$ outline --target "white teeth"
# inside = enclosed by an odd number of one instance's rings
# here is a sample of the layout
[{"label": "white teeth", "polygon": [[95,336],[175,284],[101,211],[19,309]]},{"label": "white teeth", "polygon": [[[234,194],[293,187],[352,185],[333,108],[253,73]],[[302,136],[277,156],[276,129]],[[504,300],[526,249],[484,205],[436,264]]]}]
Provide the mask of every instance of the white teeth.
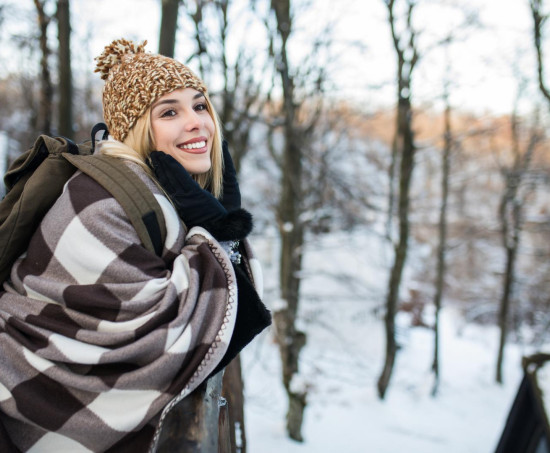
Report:
[{"label": "white teeth", "polygon": [[185,149],[195,149],[202,148],[206,146],[206,141],[199,141],[201,142],[197,142],[186,145],[183,145],[179,146],[180,148]]}]

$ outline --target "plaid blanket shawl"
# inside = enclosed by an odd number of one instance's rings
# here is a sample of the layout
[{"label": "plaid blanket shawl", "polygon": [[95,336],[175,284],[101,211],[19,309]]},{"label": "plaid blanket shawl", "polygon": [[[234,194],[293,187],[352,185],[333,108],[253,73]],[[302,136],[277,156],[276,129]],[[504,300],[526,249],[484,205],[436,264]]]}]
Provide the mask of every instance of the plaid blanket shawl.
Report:
[{"label": "plaid blanket shawl", "polygon": [[46,216],[31,242],[26,255],[17,261],[0,297],[0,428],[19,450],[26,452],[148,451],[151,447],[164,409],[190,393],[212,372],[225,353],[234,327],[237,301],[234,271],[226,253],[205,229],[195,227],[187,233],[170,203],[137,165],[135,170],[147,181],[162,206],[167,226],[167,237],[162,257],[153,255],[141,246],[136,233],[120,206],[107,192],[88,176],[78,173],[68,182],[62,195]]}]

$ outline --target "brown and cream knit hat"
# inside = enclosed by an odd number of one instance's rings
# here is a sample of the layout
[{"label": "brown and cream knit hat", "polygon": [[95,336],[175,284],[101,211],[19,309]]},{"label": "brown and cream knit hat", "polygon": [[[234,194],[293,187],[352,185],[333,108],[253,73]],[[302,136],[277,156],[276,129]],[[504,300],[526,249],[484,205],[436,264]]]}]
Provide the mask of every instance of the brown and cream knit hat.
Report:
[{"label": "brown and cream knit hat", "polygon": [[106,46],[102,54],[96,58],[97,64],[95,72],[100,72],[102,78],[105,82],[103,93],[103,108],[104,118],[110,133],[116,140],[123,141],[140,116],[160,97],[165,94],[181,88],[192,88],[206,94],[207,90],[203,82],[185,65],[173,59],[158,54],[146,53],[144,49],[146,41],[139,45],[124,39],[119,39]]}]

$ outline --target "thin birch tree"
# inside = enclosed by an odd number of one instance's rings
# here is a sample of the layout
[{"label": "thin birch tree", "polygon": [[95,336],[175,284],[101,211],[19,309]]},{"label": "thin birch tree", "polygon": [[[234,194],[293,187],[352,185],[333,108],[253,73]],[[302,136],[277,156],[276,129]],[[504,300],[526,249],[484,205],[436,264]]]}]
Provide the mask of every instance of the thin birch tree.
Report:
[{"label": "thin birch tree", "polygon": [[301,430],[307,394],[306,389],[293,386],[293,377],[297,374],[299,367],[299,354],[306,342],[306,334],[297,329],[296,320],[299,302],[300,274],[302,263],[304,240],[304,230],[300,217],[301,212],[303,176],[302,161],[303,144],[297,126],[297,103],[295,97],[295,84],[289,64],[287,44],[292,31],[291,0],[271,0],[271,9],[275,15],[278,46],[274,51],[276,66],[282,88],[284,120],[283,130],[284,138],[284,146],[282,156],[281,193],[277,214],[281,242],[280,265],[280,294],[284,305],[274,313],[277,339],[282,362],[283,382],[288,398],[289,404],[287,414],[287,431],[291,439],[303,441]]},{"label": "thin birch tree", "polygon": [[503,384],[503,373],[504,351],[509,329],[509,322],[511,307],[514,300],[518,257],[526,207],[525,192],[529,185],[525,183],[529,178],[530,165],[535,151],[541,139],[537,124],[529,129],[527,139],[522,141],[521,134],[522,122],[515,107],[510,123],[512,140],[512,164],[502,171],[505,183],[499,206],[498,215],[500,223],[502,244],[505,252],[505,268],[503,276],[503,285],[499,308],[498,322],[500,331],[495,378],[497,383]]},{"label": "thin birch tree", "polygon": [[440,368],[440,316],[442,305],[446,268],[447,226],[447,218],[449,191],[449,185],[451,154],[453,146],[453,136],[451,122],[451,115],[452,109],[450,104],[448,88],[450,82],[446,81],[444,89],[443,99],[445,104],[444,117],[444,138],[441,163],[441,196],[439,213],[437,257],[436,266],[436,275],[434,299],[435,312],[434,327],[434,356],[432,366],[432,370],[434,374],[434,383],[432,389],[432,396],[436,396],[439,388]]},{"label": "thin birch tree", "polygon": [[412,22],[414,8],[416,3],[412,0],[406,0],[405,4],[404,29],[401,33],[397,29],[396,0],[384,0],[388,13],[388,19],[397,60],[397,119],[395,145],[398,172],[399,189],[397,202],[398,224],[398,236],[397,241],[394,245],[394,260],[390,272],[386,300],[385,326],[386,346],[384,366],[377,383],[379,398],[384,399],[392,374],[396,356],[397,346],[395,335],[395,321],[402,275],[407,256],[409,235],[409,220],[410,200],[409,195],[414,165],[415,145],[412,124],[413,111],[411,103],[412,85],[412,76],[419,57],[416,41],[417,34]]},{"label": "thin birch tree", "polygon": [[[295,32],[294,23],[300,4],[288,0],[271,0],[270,7],[273,20],[266,20],[266,26],[270,33],[270,54],[274,65],[276,77],[274,81],[281,94],[280,100],[270,91],[272,113],[270,117],[270,133],[268,137],[268,145],[271,153],[280,170],[280,190],[276,212],[280,243],[279,277],[280,305],[274,310],[275,332],[282,364],[282,380],[288,399],[288,409],[286,419],[286,427],[289,438],[303,442],[302,429],[303,418],[307,401],[308,385],[299,375],[300,353],[306,342],[306,333],[298,329],[297,322],[306,232],[312,225],[304,214],[307,210],[308,194],[319,189],[308,177],[313,174],[306,167],[307,157],[316,154],[315,132],[318,130],[323,109],[322,97],[326,81],[326,67],[322,56],[330,44],[330,33],[325,30],[315,37],[308,55],[300,61],[299,67],[292,65],[289,57],[290,41]],[[282,138],[281,146],[276,147],[273,140],[275,136]]]},{"label": "thin birch tree", "polygon": [[437,255],[436,257],[434,294],[433,301],[435,310],[434,317],[434,355],[432,365],[432,370],[434,374],[434,382],[432,388],[432,396],[436,396],[439,390],[440,378],[441,356],[440,332],[441,328],[440,317],[445,289],[445,281],[447,270],[447,255],[448,217],[452,158],[454,153],[460,147],[460,142],[453,130],[452,125],[453,110],[451,104],[451,90],[454,85],[452,74],[452,60],[450,56],[451,46],[465,37],[464,32],[473,27],[479,27],[478,12],[463,5],[457,4],[449,4],[456,11],[454,15],[460,14],[464,19],[449,31],[440,42],[436,43],[436,47],[441,46],[444,53],[445,65],[445,72],[443,78],[443,91],[442,98],[444,107],[443,118],[444,129],[443,136],[443,144],[441,162],[441,196],[439,210]]}]

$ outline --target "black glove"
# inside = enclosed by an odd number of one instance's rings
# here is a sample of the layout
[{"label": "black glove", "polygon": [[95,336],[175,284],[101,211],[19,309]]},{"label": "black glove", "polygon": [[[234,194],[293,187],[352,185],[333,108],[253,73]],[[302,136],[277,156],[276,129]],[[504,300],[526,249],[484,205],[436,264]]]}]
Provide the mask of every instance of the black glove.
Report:
[{"label": "black glove", "polygon": [[202,189],[181,164],[168,154],[158,151],[153,151],[150,155],[150,165],[159,183],[170,197],[175,206],[179,216],[189,229],[195,226],[202,226],[213,235],[218,241],[227,241],[244,239],[252,229],[252,216],[242,208],[229,212],[209,191]]}]

